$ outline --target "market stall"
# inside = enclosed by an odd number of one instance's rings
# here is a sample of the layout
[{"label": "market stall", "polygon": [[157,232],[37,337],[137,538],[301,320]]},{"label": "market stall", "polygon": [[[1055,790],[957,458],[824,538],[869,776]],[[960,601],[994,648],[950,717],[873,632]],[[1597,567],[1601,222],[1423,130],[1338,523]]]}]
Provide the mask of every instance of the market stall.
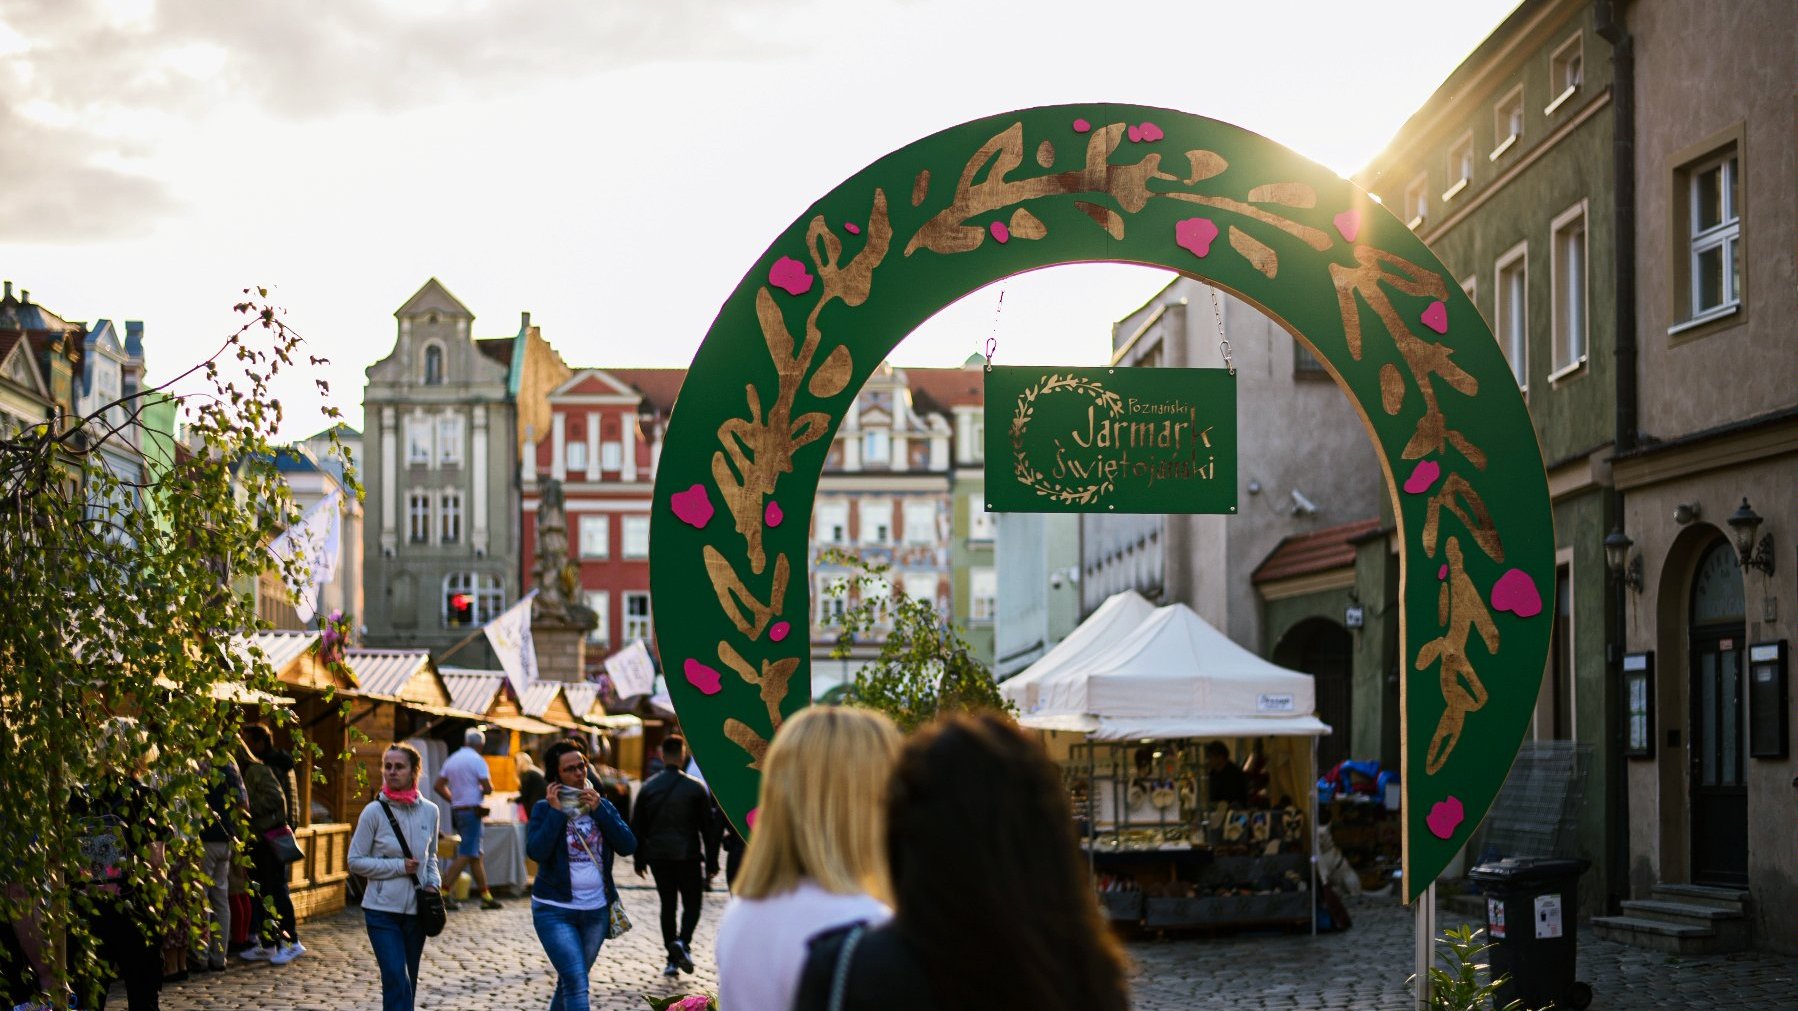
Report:
[{"label": "market stall", "polygon": [[1314,891],[1315,739],[1330,730],[1315,717],[1312,677],[1273,665],[1235,644],[1182,604],[1163,607],[1118,635],[1132,605],[1115,597],[1094,614],[1105,626],[1059,657],[1054,651],[1000,689],[1021,710],[1020,724],[1050,733],[1050,748],[1063,762],[1079,827],[1104,905],[1114,920],[1160,928],[1311,922]]}]

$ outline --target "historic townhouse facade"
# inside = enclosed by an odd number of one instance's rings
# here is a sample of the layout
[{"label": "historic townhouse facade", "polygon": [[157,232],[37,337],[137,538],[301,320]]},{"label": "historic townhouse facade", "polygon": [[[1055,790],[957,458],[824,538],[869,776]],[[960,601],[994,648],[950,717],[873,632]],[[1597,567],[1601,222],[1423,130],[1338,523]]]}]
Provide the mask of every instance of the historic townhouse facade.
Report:
[{"label": "historic townhouse facade", "polygon": [[590,678],[598,675],[606,657],[637,639],[654,648],[649,583],[649,524],[656,469],[667,420],[685,375],[684,369],[584,369],[575,371],[546,395],[548,424],[529,433],[523,483],[521,523],[526,589],[531,586],[538,547],[537,524],[545,484],[559,482],[565,507],[569,559],[580,566],[580,602],[593,611],[598,623],[588,636],[585,667]]},{"label": "historic townhouse facade", "polygon": [[1636,899],[1678,884],[1715,885],[1744,894],[1754,945],[1798,952],[1798,765],[1790,745],[1790,650],[1798,630],[1798,300],[1798,146],[1794,146],[1798,18],[1784,0],[1746,0],[1729,4],[1630,3],[1617,27],[1630,41],[1634,59],[1633,254],[1621,263],[1632,296],[1634,365],[1619,393],[1634,424],[1611,465],[1624,502],[1619,549],[1623,610],[1621,723],[1627,747],[1627,885]]},{"label": "historic townhouse facade", "polygon": [[[1523,4],[1457,68],[1356,180],[1398,213],[1447,265],[1493,331],[1529,406],[1548,473],[1557,541],[1553,644],[1530,735],[1536,741],[1576,741],[1591,745],[1576,854],[1595,861],[1582,883],[1582,907],[1591,912],[1616,899],[1619,762],[1607,725],[1607,644],[1614,637],[1615,591],[1608,584],[1603,543],[1617,517],[1608,463],[1615,438],[1615,211],[1612,148],[1617,101],[1612,81],[1611,48],[1599,33],[1597,6],[1585,0],[1539,0]],[[1360,595],[1374,616],[1362,638],[1361,658],[1369,671],[1395,669],[1397,574],[1390,536],[1362,542]]]},{"label": "historic townhouse facade", "polygon": [[523,580],[519,528],[520,390],[533,388],[562,365],[526,316],[516,337],[476,341],[472,336],[473,314],[433,277],[396,312],[397,340],[389,356],[369,367],[364,401],[366,466],[361,471],[367,490],[364,548],[367,645],[379,647],[423,647],[440,654],[464,642],[453,656],[458,665],[493,662],[483,638],[472,633],[519,598]]}]

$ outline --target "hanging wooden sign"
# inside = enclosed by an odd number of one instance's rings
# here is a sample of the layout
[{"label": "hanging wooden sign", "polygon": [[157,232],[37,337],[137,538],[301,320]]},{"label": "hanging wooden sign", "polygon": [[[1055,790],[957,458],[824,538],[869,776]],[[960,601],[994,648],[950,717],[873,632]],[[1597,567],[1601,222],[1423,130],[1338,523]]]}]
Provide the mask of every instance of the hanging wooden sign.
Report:
[{"label": "hanging wooden sign", "polygon": [[1237,509],[1236,377],[1224,369],[994,367],[985,374],[985,508],[990,512],[1232,513]]}]

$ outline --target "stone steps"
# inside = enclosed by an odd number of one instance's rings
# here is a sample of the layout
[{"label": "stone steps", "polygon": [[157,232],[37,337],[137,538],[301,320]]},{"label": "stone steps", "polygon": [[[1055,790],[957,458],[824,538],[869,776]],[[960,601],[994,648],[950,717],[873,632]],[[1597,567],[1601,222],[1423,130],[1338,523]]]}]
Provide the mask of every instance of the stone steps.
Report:
[{"label": "stone steps", "polygon": [[1590,921],[1597,936],[1624,944],[1680,955],[1714,954],[1747,950],[1750,944],[1749,925],[1746,915],[1747,891],[1682,884],[1659,884],[1652,889],[1653,899],[1622,901],[1622,915],[1595,917]]}]

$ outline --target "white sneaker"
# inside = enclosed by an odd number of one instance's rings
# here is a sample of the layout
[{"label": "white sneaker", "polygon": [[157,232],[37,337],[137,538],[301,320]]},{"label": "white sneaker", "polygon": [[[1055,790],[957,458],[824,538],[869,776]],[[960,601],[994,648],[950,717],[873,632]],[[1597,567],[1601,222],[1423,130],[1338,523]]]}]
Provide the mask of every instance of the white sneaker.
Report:
[{"label": "white sneaker", "polygon": [[271,963],[277,965],[284,965],[305,954],[307,949],[299,942],[295,941],[280,947],[270,958]]},{"label": "white sneaker", "polygon": [[252,961],[268,961],[277,953],[277,949],[267,948],[259,943],[243,950],[238,956],[241,960]]}]

